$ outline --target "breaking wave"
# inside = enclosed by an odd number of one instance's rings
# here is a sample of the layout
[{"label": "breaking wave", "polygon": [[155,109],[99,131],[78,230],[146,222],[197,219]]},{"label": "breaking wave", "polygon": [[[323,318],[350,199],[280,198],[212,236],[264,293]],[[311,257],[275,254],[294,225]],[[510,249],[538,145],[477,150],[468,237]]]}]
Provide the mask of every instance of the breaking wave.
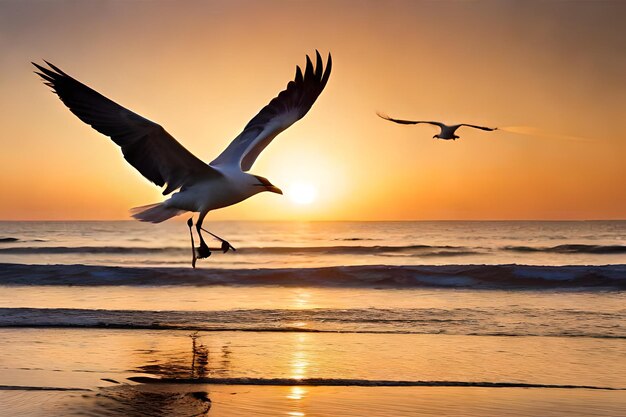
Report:
[{"label": "breaking wave", "polygon": [[[623,324],[626,312],[600,312],[556,309],[512,308],[412,308],[390,309],[361,308],[351,309],[268,309],[185,311],[119,310],[56,308],[0,308],[0,328],[85,328],[141,330],[176,330],[218,332],[231,331],[256,332],[282,332],[384,334],[433,334],[513,337],[517,336],[578,337],[605,339],[626,339],[626,328]],[[504,315],[509,320],[505,323],[501,320]]]},{"label": "breaking wave", "polygon": [[387,266],[383,265],[343,266],[308,268],[250,269],[204,269],[153,267],[126,267],[78,265],[31,265],[0,263],[0,285],[67,285],[90,286],[117,285],[148,285],[152,286],[179,285],[209,286],[214,285],[242,285],[251,286],[264,285],[330,287],[406,288],[417,287],[434,287],[488,289],[539,289],[562,288],[593,288],[626,289],[626,265],[568,266],[490,265]]},{"label": "breaking wave", "polygon": [[[345,255],[365,255],[395,257],[448,257],[492,254],[498,251],[524,253],[552,253],[564,255],[572,254],[613,255],[626,254],[626,245],[565,244],[548,247],[518,246],[513,245],[494,248],[467,246],[435,245],[424,245],[420,244],[395,246],[389,245],[351,245],[318,246],[284,246],[250,247],[237,248],[238,253],[258,255],[318,255],[322,256]],[[0,255],[150,255],[188,256],[189,247],[111,246],[4,246],[0,247]],[[38,239],[27,241],[23,241],[13,237],[1,237],[0,243],[35,242],[46,242]],[[341,239],[347,241],[362,241],[373,239],[353,238]]]},{"label": "breaking wave", "polygon": [[564,244],[551,247],[510,246],[503,247],[503,250],[519,252],[542,252],[566,254],[568,253],[577,254],[626,254],[626,245],[601,245],[579,244]]}]

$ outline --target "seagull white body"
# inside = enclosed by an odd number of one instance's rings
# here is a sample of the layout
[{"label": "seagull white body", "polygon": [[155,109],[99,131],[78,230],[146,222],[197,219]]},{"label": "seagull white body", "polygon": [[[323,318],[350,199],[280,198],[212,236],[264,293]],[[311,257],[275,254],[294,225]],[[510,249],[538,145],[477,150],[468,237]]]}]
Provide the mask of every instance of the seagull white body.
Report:
[{"label": "seagull white body", "polygon": [[162,194],[166,195],[178,190],[164,202],[132,209],[133,217],[141,221],[158,223],[187,211],[200,213],[196,227],[206,256],[210,254],[200,232],[203,219],[209,211],[236,204],[260,192],[267,191],[282,194],[280,190],[263,177],[248,173],[259,154],[280,133],[305,115],[323,90],[330,76],[332,61],[329,53],[325,69],[320,55],[317,51],[315,69],[308,55],[304,73],[297,66],[295,79],[253,118],[248,123],[243,130],[218,157],[209,164],[203,162],[186,149],[159,125],[121,106],[71,77],[55,66],[47,62],[48,68],[32,63],[39,69],[37,73],[75,115],[101,133],[111,138],[121,149],[125,159],[145,177],[157,185],[165,187]]},{"label": "seagull white body", "polygon": [[381,113],[377,113],[379,117],[400,124],[428,124],[436,126],[440,128],[440,133],[432,137],[436,139],[451,140],[455,140],[459,138],[456,134],[457,129],[463,126],[488,131],[492,131],[497,130],[497,128],[493,128],[469,124],[463,124],[447,125],[443,123],[435,121],[416,121],[396,119],[390,117]]},{"label": "seagull white body", "polygon": [[252,196],[257,193],[265,190],[253,185],[259,181],[253,175],[237,170],[218,169],[222,176],[206,179],[199,182],[188,187],[183,191],[175,192],[170,198],[163,202],[165,206],[177,209],[194,212],[198,212],[214,210],[232,205],[240,202]]}]

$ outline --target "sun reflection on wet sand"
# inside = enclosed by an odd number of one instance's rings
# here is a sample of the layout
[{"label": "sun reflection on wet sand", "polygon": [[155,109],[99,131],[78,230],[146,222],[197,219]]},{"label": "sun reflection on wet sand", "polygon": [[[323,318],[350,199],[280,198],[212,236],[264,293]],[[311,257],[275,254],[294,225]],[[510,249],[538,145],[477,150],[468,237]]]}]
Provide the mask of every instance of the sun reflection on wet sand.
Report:
[{"label": "sun reflection on wet sand", "polygon": [[305,406],[306,405],[304,401],[306,398],[308,391],[305,387],[295,386],[294,387],[290,387],[286,397],[290,401],[289,405],[292,410],[285,413],[289,416],[305,416],[305,412],[302,411]]},{"label": "sun reflection on wet sand", "polygon": [[293,386],[295,387],[290,387],[290,392],[287,396],[288,399],[298,400],[303,399],[307,392],[305,388],[297,386]]},{"label": "sun reflection on wet sand", "polygon": [[308,334],[296,334],[296,342],[294,345],[294,350],[291,356],[290,366],[291,370],[291,378],[296,379],[302,379],[307,377],[307,370],[310,364],[310,360],[309,353],[305,351],[307,345],[308,339]]},{"label": "sun reflection on wet sand", "polygon": [[299,309],[301,309],[310,308],[309,304],[310,304],[311,293],[304,289],[298,289],[294,295],[293,303],[293,307]]},{"label": "sun reflection on wet sand", "polygon": [[[305,332],[300,334],[294,334],[293,348],[289,362],[290,378],[297,380],[301,380],[308,377],[308,369],[313,360],[307,348],[310,344],[311,340]],[[290,401],[290,406],[291,410],[286,412],[286,415],[295,417],[306,416],[302,410],[304,406],[308,391],[307,387],[298,386],[294,386],[289,388],[285,398]],[[306,325],[305,322],[300,325]]]},{"label": "sun reflection on wet sand", "polygon": [[309,364],[304,355],[303,352],[295,352],[292,361],[291,365],[292,371],[292,378],[297,379],[302,379],[306,377],[307,368]]}]

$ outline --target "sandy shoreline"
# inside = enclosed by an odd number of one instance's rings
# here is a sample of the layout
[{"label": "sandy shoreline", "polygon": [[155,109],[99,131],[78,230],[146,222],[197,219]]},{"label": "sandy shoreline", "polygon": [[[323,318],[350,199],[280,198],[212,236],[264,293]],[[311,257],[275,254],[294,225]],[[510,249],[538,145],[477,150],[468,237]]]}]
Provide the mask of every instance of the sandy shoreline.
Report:
[{"label": "sandy shoreline", "polygon": [[[431,415],[483,417],[529,416],[617,416],[626,413],[625,382],[623,378],[623,339],[417,335],[335,334],[228,332],[203,332],[191,335],[186,331],[166,331],[99,329],[5,329],[0,329],[0,416],[40,416],[107,415],[111,416],[200,415],[231,417],[258,416],[363,416],[386,417]],[[515,369],[522,359],[525,367]]]},{"label": "sandy shoreline", "polygon": [[623,392],[557,389],[426,387],[358,387],[258,386],[186,384],[149,384],[131,385],[121,384],[97,389],[88,392],[0,390],[0,401],[3,405],[2,415],[40,416],[107,415],[145,416],[152,415],[173,415],[180,416],[205,415],[218,417],[271,416],[370,416],[377,417],[434,415],[490,417],[503,416],[621,416],[626,408],[626,397]]}]

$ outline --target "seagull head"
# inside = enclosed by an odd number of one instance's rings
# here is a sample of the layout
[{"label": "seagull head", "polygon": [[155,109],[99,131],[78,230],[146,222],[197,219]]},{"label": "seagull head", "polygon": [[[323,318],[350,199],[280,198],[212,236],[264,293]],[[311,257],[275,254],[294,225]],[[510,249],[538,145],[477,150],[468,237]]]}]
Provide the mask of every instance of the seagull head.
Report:
[{"label": "seagull head", "polygon": [[268,179],[261,176],[256,175],[252,175],[253,179],[252,187],[257,187],[257,192],[267,191],[279,194],[283,194],[282,190],[272,184]]}]

